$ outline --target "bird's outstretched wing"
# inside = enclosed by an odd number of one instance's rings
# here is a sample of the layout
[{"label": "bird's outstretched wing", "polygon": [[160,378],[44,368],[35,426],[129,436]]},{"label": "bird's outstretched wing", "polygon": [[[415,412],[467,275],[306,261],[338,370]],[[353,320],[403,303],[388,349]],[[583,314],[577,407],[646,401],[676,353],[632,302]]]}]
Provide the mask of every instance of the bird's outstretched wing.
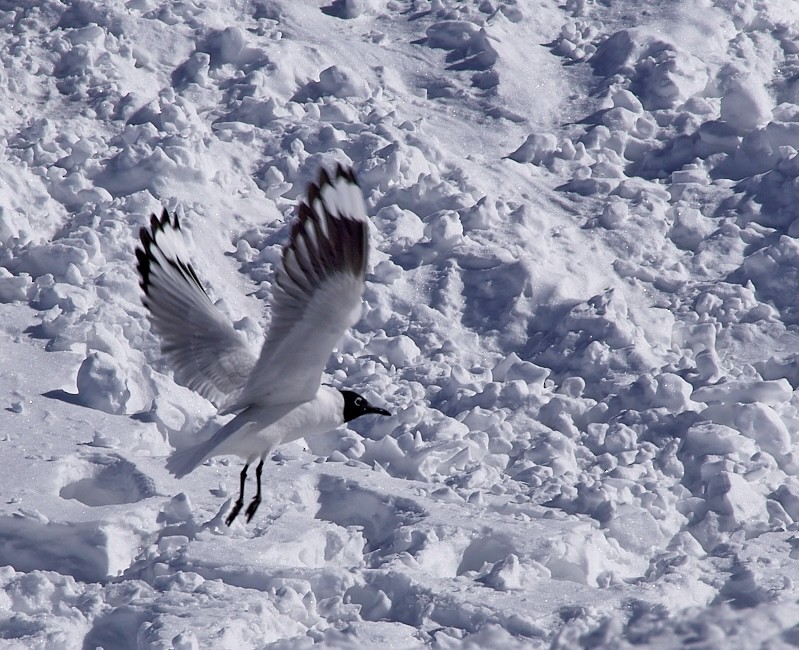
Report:
[{"label": "bird's outstretched wing", "polygon": [[333,179],[323,170],[318,183],[309,186],[307,202],[299,205],[299,217],[291,228],[290,241],[284,248],[281,267],[277,270],[269,332],[254,368],[240,395],[224,412],[233,412],[252,405],[266,405],[304,402],[314,398],[321,382],[321,376],[333,349],[348,328],[360,319],[369,245],[369,225],[362,193],[352,171],[338,166]]},{"label": "bird's outstretched wing", "polygon": [[244,386],[256,360],[245,339],[215,306],[206,293],[189,259],[177,215],[171,219],[165,208],[160,219],[152,214],[149,230],[143,227],[140,232],[141,247],[136,250],[144,305],[149,309],[151,325],[160,338],[162,352],[174,371],[176,381],[196,391],[218,406],[227,402]]}]

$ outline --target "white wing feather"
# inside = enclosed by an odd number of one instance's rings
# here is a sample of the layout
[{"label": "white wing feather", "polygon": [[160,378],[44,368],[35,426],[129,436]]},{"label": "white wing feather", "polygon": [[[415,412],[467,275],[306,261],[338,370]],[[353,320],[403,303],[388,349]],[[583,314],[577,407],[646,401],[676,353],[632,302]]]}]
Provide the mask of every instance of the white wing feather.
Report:
[{"label": "white wing feather", "polygon": [[307,203],[300,203],[299,218],[293,225],[289,242],[284,249],[282,266],[277,270],[270,328],[259,357],[241,393],[223,412],[235,412],[248,406],[299,403],[313,399],[320,385],[322,373],[334,348],[348,328],[357,322],[361,313],[369,244],[369,225],[362,193],[352,173],[339,166],[333,180],[323,171],[318,185],[310,185]]},{"label": "white wing feather", "polygon": [[218,406],[227,402],[243,388],[256,360],[245,338],[233,328],[230,322],[213,304],[203,288],[189,260],[177,215],[171,220],[165,209],[160,220],[154,214],[151,219],[150,229],[141,228],[141,246],[136,252],[145,306],[149,309],[151,325],[160,338],[162,352],[172,367],[176,381],[196,391]]},{"label": "white wing feather", "polygon": [[313,399],[320,386],[322,373],[334,348],[348,328],[360,318],[369,246],[369,224],[362,193],[351,171],[338,167],[333,180],[323,171],[318,184],[310,185],[307,202],[300,204],[298,220],[292,226],[289,244],[285,246],[273,293],[272,316],[269,332],[257,361],[244,338],[210,300],[189,261],[177,216],[171,220],[165,209],[160,219],[153,215],[149,230],[141,229],[141,248],[137,249],[138,268],[153,330],[161,337],[162,351],[174,371],[175,379],[215,403],[222,414],[236,412],[252,406],[298,404]]}]

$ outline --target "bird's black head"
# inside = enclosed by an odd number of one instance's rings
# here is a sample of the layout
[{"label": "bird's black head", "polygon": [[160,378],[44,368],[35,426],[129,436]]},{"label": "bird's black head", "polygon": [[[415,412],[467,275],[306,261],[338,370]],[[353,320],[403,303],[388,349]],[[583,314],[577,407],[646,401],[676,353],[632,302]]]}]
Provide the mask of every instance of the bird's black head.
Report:
[{"label": "bird's black head", "polygon": [[348,422],[363,415],[370,414],[378,414],[387,416],[391,415],[387,410],[371,405],[364,397],[352,391],[346,390],[340,390],[344,400],[344,408],[343,413],[344,421]]}]

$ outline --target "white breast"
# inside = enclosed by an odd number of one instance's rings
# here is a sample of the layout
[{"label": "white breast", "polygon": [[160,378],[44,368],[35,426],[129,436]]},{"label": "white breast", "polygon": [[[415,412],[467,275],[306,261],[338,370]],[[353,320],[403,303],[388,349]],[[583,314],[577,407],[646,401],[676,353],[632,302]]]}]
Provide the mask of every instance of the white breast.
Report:
[{"label": "white breast", "polygon": [[[245,417],[249,421],[214,449],[213,455],[235,454],[247,459],[255,455],[270,453],[281,444],[334,429],[343,423],[344,398],[338,390],[328,386],[321,386],[315,398],[294,407],[286,406],[251,407],[237,417]],[[267,426],[262,426],[266,422],[273,422]]]},{"label": "white breast", "polygon": [[328,386],[321,386],[315,398],[309,402],[303,403],[288,413],[278,422],[268,428],[283,437],[278,444],[291,441],[303,437],[329,431],[343,424],[343,414],[344,402],[343,397],[338,390]]}]

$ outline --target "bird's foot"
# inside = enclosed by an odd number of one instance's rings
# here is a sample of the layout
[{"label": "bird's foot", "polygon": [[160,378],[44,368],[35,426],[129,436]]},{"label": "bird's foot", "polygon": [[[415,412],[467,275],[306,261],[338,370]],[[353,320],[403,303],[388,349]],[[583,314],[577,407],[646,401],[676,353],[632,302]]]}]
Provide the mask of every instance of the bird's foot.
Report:
[{"label": "bird's foot", "polygon": [[256,512],[261,502],[261,498],[256,495],[250,503],[246,511],[246,521],[249,523]]},{"label": "bird's foot", "polygon": [[[225,521],[226,525],[229,527],[235,519],[243,506],[243,499],[238,499],[235,503],[232,510],[228,516]],[[248,512],[249,514],[249,507]]]}]

